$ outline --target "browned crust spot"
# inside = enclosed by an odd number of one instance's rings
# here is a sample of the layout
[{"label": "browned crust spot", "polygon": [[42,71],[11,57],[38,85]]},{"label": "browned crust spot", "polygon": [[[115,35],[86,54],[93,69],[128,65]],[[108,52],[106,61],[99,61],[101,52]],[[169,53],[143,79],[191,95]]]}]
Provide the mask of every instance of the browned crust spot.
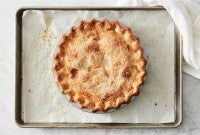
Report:
[{"label": "browned crust spot", "polygon": [[76,76],[78,72],[78,69],[72,68],[70,72],[71,74],[71,78],[73,78],[73,80]]},{"label": "browned crust spot", "polygon": [[123,70],[122,75],[125,79],[126,79],[130,78],[131,74],[130,68],[128,67],[127,67]]}]

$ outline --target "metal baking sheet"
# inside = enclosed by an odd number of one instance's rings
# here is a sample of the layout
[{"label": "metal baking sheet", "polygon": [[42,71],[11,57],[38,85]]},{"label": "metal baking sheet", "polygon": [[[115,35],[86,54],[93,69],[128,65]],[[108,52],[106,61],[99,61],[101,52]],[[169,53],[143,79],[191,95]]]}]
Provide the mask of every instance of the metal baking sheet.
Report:
[{"label": "metal baking sheet", "polygon": [[137,128],[144,127],[174,127],[178,126],[181,122],[182,116],[182,86],[181,71],[182,73],[181,66],[181,44],[182,46],[180,34],[176,28],[176,32],[175,35],[176,47],[176,54],[175,67],[176,93],[175,97],[176,103],[176,109],[175,107],[176,113],[176,118],[175,122],[171,123],[160,123],[156,124],[150,123],[133,123],[129,124],[117,123],[110,123],[102,124],[104,123],[99,124],[95,123],[96,124],[88,123],[68,123],[64,122],[54,123],[25,123],[22,118],[23,113],[22,110],[22,86],[22,64],[23,64],[21,60],[22,56],[22,15],[24,11],[29,10],[151,10],[165,10],[161,7],[153,8],[154,7],[148,8],[131,8],[125,7],[127,8],[64,8],[66,9],[60,8],[24,8],[19,10],[16,15],[16,23],[17,21],[16,28],[16,80],[16,107],[15,111],[16,115],[16,121],[19,126],[24,127],[85,127],[92,128],[90,127],[101,128],[128,128],[139,127]]}]

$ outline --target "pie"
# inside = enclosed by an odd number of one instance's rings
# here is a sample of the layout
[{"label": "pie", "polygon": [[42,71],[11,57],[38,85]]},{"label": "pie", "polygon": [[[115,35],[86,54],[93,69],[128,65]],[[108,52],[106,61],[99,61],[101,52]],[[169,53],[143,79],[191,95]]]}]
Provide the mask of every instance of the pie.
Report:
[{"label": "pie", "polygon": [[90,112],[100,111],[105,112],[109,109],[117,109],[123,104],[128,104],[132,97],[138,95],[140,86],[144,83],[144,77],[146,73],[146,61],[143,55],[143,50],[139,43],[139,39],[137,36],[133,35],[130,28],[121,26],[118,21],[98,20],[93,19],[89,21],[81,21],[79,25],[75,27],[72,27],[69,33],[63,35],[62,39],[57,48],[57,51],[53,58],[54,64],[52,69],[55,76],[55,81],[62,93],[67,95],[69,101],[74,102],[81,108],[87,108]]}]

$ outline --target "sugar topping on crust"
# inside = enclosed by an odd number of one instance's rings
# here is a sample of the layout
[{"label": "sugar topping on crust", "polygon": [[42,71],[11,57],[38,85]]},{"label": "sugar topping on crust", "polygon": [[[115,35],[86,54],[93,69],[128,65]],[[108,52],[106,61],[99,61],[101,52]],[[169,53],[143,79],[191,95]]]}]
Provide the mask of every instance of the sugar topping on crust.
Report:
[{"label": "sugar topping on crust", "polygon": [[106,111],[112,108],[119,108],[123,104],[128,103],[132,97],[138,95],[140,86],[144,81],[144,77],[146,73],[146,61],[143,56],[143,50],[139,43],[139,38],[131,33],[130,28],[121,26],[117,21],[100,20],[100,21],[93,19],[89,22],[81,21],[79,25],[75,27],[72,27],[69,33],[63,35],[62,40],[59,44],[57,49],[57,53],[54,57],[54,63],[53,70],[55,77],[56,83],[64,94],[68,97],[69,101],[76,102],[81,108],[83,107],[88,108],[91,112],[98,111]]}]

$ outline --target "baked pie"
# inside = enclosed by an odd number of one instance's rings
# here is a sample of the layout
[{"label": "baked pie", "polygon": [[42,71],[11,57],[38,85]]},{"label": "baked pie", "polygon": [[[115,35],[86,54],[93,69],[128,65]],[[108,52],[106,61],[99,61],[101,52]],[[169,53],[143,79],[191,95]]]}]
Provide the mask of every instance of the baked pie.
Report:
[{"label": "baked pie", "polygon": [[138,95],[140,86],[143,84],[146,71],[146,61],[143,56],[143,50],[139,43],[139,38],[131,33],[131,29],[127,27],[122,27],[117,21],[99,20],[92,19],[90,22],[81,21],[79,25],[75,27],[72,27],[69,33],[63,35],[62,39],[57,48],[57,53],[53,59],[54,63],[53,70],[55,77],[55,81],[62,92],[67,95],[69,101],[77,103],[80,108],[87,108],[90,112],[101,111],[105,112],[109,109],[118,109],[122,104],[126,104],[130,101],[132,97]]}]

